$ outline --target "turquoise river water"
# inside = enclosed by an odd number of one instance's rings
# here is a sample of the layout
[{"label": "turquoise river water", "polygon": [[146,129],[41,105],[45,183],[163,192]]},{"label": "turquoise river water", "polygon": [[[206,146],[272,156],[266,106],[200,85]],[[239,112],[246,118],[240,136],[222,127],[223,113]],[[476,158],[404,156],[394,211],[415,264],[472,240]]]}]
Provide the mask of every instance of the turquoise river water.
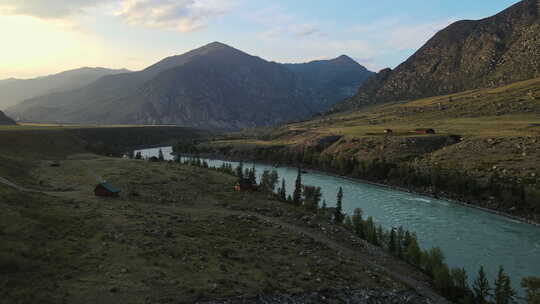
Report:
[{"label": "turquoise river water", "polygon": [[[351,214],[355,208],[362,208],[366,216],[372,216],[377,223],[389,228],[401,226],[416,233],[422,248],[440,247],[444,253],[450,267],[465,267],[471,280],[475,277],[480,265],[484,265],[492,282],[500,265],[504,266],[507,273],[511,276],[514,287],[522,294],[519,285],[521,278],[527,276],[540,276],[540,228],[491,213],[443,200],[401,191],[390,188],[368,184],[322,173],[311,171],[303,176],[303,184],[322,187],[323,196],[329,207],[333,206],[339,186],[343,188],[344,196],[343,203],[344,211]],[[258,176],[266,169],[277,170],[280,178],[285,178],[288,195],[293,189],[298,169],[287,167],[272,168],[268,165],[255,163]],[[143,157],[157,156],[159,148],[141,150]],[[166,159],[173,159],[171,147],[163,147],[162,150]],[[222,160],[207,160],[210,166],[221,166]],[[245,163],[244,167],[251,167],[253,163]],[[226,161],[235,167],[237,163]]]}]

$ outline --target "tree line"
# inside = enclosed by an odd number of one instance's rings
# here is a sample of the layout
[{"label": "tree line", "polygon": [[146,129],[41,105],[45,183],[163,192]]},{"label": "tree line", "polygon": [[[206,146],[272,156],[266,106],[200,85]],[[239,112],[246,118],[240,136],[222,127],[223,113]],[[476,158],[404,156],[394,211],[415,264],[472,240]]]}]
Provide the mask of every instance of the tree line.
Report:
[{"label": "tree line", "polygon": [[408,162],[390,162],[383,158],[368,160],[362,160],[343,154],[336,155],[322,152],[307,148],[301,151],[295,151],[286,147],[270,148],[256,148],[249,151],[251,157],[269,162],[293,166],[301,165],[305,167],[323,170],[345,176],[407,188],[435,194],[452,196],[464,201],[485,202],[492,202],[491,208],[518,213],[522,215],[540,215],[540,191],[534,185],[535,181],[532,177],[519,179],[502,176],[496,172],[492,172],[488,178],[481,179],[465,172],[436,166],[422,166]]},{"label": "tree line", "polygon": [[[223,162],[221,166],[211,169],[231,175],[248,181],[262,191],[274,193],[279,200],[296,206],[317,215],[321,218],[328,218],[334,223],[347,229],[360,238],[387,251],[394,256],[421,270],[431,278],[435,289],[451,301],[464,304],[502,304],[517,303],[517,295],[510,278],[502,266],[499,267],[497,276],[491,285],[488,279],[484,267],[480,266],[472,285],[469,284],[469,278],[465,269],[457,267],[451,268],[446,264],[444,254],[438,246],[427,250],[421,249],[416,234],[402,227],[393,228],[389,230],[384,229],[381,224],[377,225],[371,216],[365,217],[362,208],[356,208],[351,216],[343,212],[343,201],[344,193],[341,187],[337,190],[335,208],[330,209],[324,200],[321,204],[322,192],[320,187],[302,184],[302,170],[298,168],[294,188],[292,194],[287,194],[286,183],[285,179],[280,179],[276,170],[264,170],[258,183],[255,166],[248,168],[241,162],[235,167],[229,163]],[[528,304],[540,304],[540,278],[532,277],[522,278],[521,285],[526,293],[526,299]],[[183,161],[184,164],[205,168],[210,168],[206,161],[194,156]]]}]

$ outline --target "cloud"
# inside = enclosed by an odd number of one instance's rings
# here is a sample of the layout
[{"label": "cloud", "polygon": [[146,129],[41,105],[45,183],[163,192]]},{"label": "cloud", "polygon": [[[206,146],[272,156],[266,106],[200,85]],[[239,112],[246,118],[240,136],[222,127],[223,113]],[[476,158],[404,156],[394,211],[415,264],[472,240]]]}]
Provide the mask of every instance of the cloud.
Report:
[{"label": "cloud", "polygon": [[389,48],[398,51],[417,49],[429,40],[433,35],[458,19],[450,18],[449,19],[420,23],[408,20],[392,19],[382,19],[372,23],[359,25],[353,28],[353,34],[360,35],[365,39],[370,41],[375,45],[379,45],[385,48]]},{"label": "cloud", "polygon": [[211,19],[217,17],[226,13],[235,5],[235,1],[225,0],[123,0],[121,10],[118,15],[132,25],[138,25],[153,28],[169,28],[178,30],[182,32],[191,32],[205,27]]},{"label": "cloud", "polygon": [[259,36],[263,39],[272,40],[288,37],[299,38],[314,36],[321,33],[320,25],[316,22],[312,21],[301,21],[301,18],[293,14],[287,13],[279,6],[273,5],[262,9],[248,16],[250,20],[266,28]]},{"label": "cloud", "polygon": [[440,30],[457,20],[451,19],[446,20],[420,24],[406,25],[399,26],[389,31],[388,40],[388,45],[399,50],[414,49],[418,48],[424,44]]},{"label": "cloud", "polygon": [[110,1],[104,0],[0,0],[0,14],[5,15],[23,15],[35,17],[42,19],[64,19],[84,12],[84,10]]},{"label": "cloud", "polygon": [[74,24],[78,23],[79,18],[90,13],[90,10],[97,7],[114,11],[114,15],[118,16],[131,25],[136,25],[154,28],[170,28],[185,32],[195,31],[206,26],[211,19],[227,13],[239,0],[0,0],[0,15],[22,15],[36,17],[41,19],[54,20]]}]

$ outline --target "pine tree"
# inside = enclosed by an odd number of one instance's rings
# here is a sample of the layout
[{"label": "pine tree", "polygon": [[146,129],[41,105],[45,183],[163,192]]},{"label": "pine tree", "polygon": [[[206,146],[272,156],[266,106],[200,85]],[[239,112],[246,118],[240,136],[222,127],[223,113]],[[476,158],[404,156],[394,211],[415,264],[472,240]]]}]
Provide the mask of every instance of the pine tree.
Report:
[{"label": "pine tree", "polygon": [[459,299],[463,299],[468,295],[470,294],[470,291],[468,283],[468,277],[465,269],[463,268],[452,268],[451,273],[452,280],[455,287],[454,298]]},{"label": "pine tree", "polygon": [[264,170],[262,176],[261,174],[260,185],[262,189],[267,190],[267,191],[271,189],[269,189],[269,170]]},{"label": "pine tree", "polygon": [[159,161],[164,161],[164,157],[163,153],[161,149],[159,149],[158,153],[158,157]]},{"label": "pine tree", "polygon": [[411,233],[407,230],[406,229],[402,245],[403,250],[406,251],[411,241]]},{"label": "pine tree", "polygon": [[286,201],[287,200],[286,191],[286,183],[284,177],[282,180],[282,185],[280,189],[279,190],[279,197],[282,201]]},{"label": "pine tree", "polygon": [[365,239],[366,238],[364,230],[363,212],[361,208],[356,208],[353,213],[352,220],[352,221],[354,232],[357,236],[363,239]]},{"label": "pine tree", "polygon": [[439,267],[444,264],[444,255],[442,251],[439,247],[434,247],[429,250],[426,255],[426,262],[425,269],[429,274],[433,275],[435,270]]},{"label": "pine tree", "polygon": [[447,265],[446,264],[442,264],[437,267],[434,271],[434,284],[437,290],[439,290],[442,294],[446,296],[450,296],[454,288],[453,287],[453,282]]},{"label": "pine tree", "polygon": [[527,302],[529,304],[540,304],[540,278],[538,277],[524,277],[521,282],[521,286],[525,289]]},{"label": "pine tree", "polygon": [[344,226],[349,229],[352,229],[353,227],[352,220],[350,216],[346,215],[345,214],[344,221]]},{"label": "pine tree", "polygon": [[293,203],[298,206],[300,206],[302,203],[302,185],[301,170],[299,166],[298,170],[297,177],[295,184],[295,187],[293,195]]},{"label": "pine tree", "polygon": [[135,159],[140,160],[142,159],[142,155],[140,151],[136,153],[135,158]]},{"label": "pine tree", "polygon": [[337,200],[335,212],[334,217],[335,222],[339,224],[342,224],[344,219],[344,215],[343,213],[342,206],[343,192],[342,187],[340,187],[337,194]]},{"label": "pine tree", "polygon": [[255,164],[253,164],[253,167],[249,171],[248,178],[251,185],[255,185],[257,184],[256,175],[256,171]]},{"label": "pine tree", "polygon": [[379,225],[376,231],[375,236],[375,240],[374,244],[377,246],[382,246],[382,241],[384,237],[384,231],[382,225]]},{"label": "pine tree", "polygon": [[376,244],[377,240],[376,231],[376,229],[374,225],[373,219],[370,215],[365,222],[366,239],[372,244]]},{"label": "pine tree", "polygon": [[481,266],[479,270],[478,275],[477,277],[473,283],[473,289],[475,297],[476,302],[479,304],[489,304],[488,299],[491,295],[491,288],[488,280],[483,266]]},{"label": "pine tree", "polygon": [[322,211],[326,211],[327,209],[327,205],[326,200],[323,200],[323,202],[321,208]]},{"label": "pine tree", "polygon": [[270,173],[268,181],[269,181],[269,187],[272,192],[274,192],[279,181],[279,176],[277,171],[276,170],[272,170]]},{"label": "pine tree", "polygon": [[494,294],[495,304],[504,304],[515,303],[516,291],[512,288],[511,283],[510,277],[506,274],[505,274],[503,266],[500,265],[498,275],[494,283]]},{"label": "pine tree", "polygon": [[415,236],[411,236],[411,239],[406,252],[407,260],[412,264],[416,266],[421,266],[422,252],[418,244],[417,240]]},{"label": "pine tree", "polygon": [[388,242],[388,249],[390,253],[395,254],[396,254],[397,250],[396,245],[396,232],[394,228],[392,228],[390,232],[390,236]]},{"label": "pine tree", "polygon": [[241,181],[244,177],[243,172],[244,171],[243,166],[243,162],[241,161],[236,168],[236,174],[235,174]]},{"label": "pine tree", "polygon": [[404,230],[402,226],[400,226],[397,231],[396,242],[396,254],[401,260],[403,257],[403,251],[404,251],[403,247],[405,235],[404,234]]},{"label": "pine tree", "polygon": [[317,212],[322,194],[321,193],[321,189],[320,187],[310,186],[307,185],[303,187],[304,197],[304,207],[305,207],[307,211],[316,212]]}]

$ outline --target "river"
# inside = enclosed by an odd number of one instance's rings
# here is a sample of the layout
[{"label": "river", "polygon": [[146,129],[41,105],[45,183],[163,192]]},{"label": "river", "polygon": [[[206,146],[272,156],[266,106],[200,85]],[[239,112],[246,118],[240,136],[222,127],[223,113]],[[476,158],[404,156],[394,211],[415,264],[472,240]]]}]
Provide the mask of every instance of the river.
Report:
[{"label": "river", "polygon": [[[321,187],[325,201],[329,207],[335,206],[336,195],[339,187],[343,188],[344,195],[343,204],[344,211],[351,215],[355,208],[363,208],[365,216],[372,216],[376,222],[386,228],[401,226],[417,234],[421,247],[425,249],[437,246],[443,250],[448,265],[452,267],[465,267],[471,280],[475,278],[480,265],[484,265],[491,281],[495,278],[499,265],[503,265],[511,278],[514,287],[523,296],[519,281],[526,276],[540,276],[540,228],[491,213],[443,200],[405,192],[386,187],[369,184],[312,171],[302,177],[303,184]],[[292,192],[297,173],[296,168],[282,167],[275,169],[268,165],[256,163],[255,167],[259,177],[265,169],[277,170],[281,179],[285,178],[288,195]],[[141,150],[143,157],[157,156],[159,148]],[[161,148],[166,159],[173,159],[171,146]],[[207,160],[210,166],[221,166],[222,160]],[[244,167],[251,167],[253,163],[245,163]],[[228,162],[236,166],[236,162]]]}]

